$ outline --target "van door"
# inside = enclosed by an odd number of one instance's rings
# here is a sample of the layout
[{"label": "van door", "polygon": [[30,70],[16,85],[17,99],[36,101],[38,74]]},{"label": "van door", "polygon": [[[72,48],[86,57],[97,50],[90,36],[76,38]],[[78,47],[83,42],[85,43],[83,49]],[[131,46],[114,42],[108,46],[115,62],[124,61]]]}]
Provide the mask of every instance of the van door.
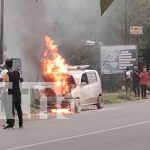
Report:
[{"label": "van door", "polygon": [[80,87],[81,96],[82,104],[85,105],[89,103],[90,97],[90,91],[89,86],[90,88],[87,76],[87,73],[84,73],[81,78],[81,82]]},{"label": "van door", "polygon": [[89,83],[90,88],[89,86],[90,92],[90,98],[89,102],[92,104],[93,103],[97,103],[97,99],[99,94],[99,85],[97,84],[99,84],[96,73],[91,71],[92,72],[88,72],[87,75]]}]

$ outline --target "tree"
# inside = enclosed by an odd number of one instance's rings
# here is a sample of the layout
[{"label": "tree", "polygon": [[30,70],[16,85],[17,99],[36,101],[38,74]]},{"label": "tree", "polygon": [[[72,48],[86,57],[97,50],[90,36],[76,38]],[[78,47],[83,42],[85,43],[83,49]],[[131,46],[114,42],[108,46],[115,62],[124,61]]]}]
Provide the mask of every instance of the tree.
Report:
[{"label": "tree", "polygon": [[[149,32],[150,24],[150,4],[149,0],[127,0],[127,34],[127,43],[130,44],[137,44],[140,50],[141,49],[150,49],[150,36]],[[106,44],[125,44],[124,38],[125,36],[125,1],[116,0],[113,2],[115,2],[111,11],[111,13],[107,13],[107,15],[103,18],[104,24],[104,26],[102,26],[103,35],[105,35],[103,41],[102,42]],[[130,35],[130,26],[143,26],[144,32],[144,34],[142,35]]]},{"label": "tree", "polygon": [[104,13],[109,7],[113,1],[114,0],[100,0],[101,14],[102,16]]}]

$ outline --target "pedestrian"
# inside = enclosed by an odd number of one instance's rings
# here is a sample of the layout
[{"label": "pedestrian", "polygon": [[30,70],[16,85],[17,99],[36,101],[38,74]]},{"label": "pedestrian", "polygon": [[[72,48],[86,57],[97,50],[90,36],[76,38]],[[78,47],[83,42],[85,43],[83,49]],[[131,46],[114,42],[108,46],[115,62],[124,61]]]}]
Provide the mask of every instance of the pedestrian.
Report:
[{"label": "pedestrian", "polygon": [[[21,104],[21,94],[19,84],[21,82],[23,82],[23,80],[20,76],[20,75],[19,71],[15,70],[12,68],[13,64],[13,61],[9,59],[8,59],[5,61],[6,69],[1,72],[0,77],[1,78],[0,81],[2,81],[2,80],[6,83],[5,86],[5,87],[2,93],[3,94],[3,98],[2,99],[5,111],[7,121],[5,127],[4,125],[4,129],[11,128],[13,128],[15,123],[15,118],[14,120],[15,114],[15,108],[16,110],[18,115],[19,123],[19,128],[22,128],[23,126],[23,120]],[[10,97],[11,95],[11,99]],[[7,95],[9,96],[6,96]]]},{"label": "pedestrian", "polygon": [[126,92],[127,96],[131,96],[131,73],[129,67],[127,67],[125,73],[125,82]]},{"label": "pedestrian", "polygon": [[134,66],[134,69],[132,73],[133,83],[133,91],[135,95],[135,97],[140,97],[140,73],[138,69],[138,66]]},{"label": "pedestrian", "polygon": [[149,72],[148,74],[146,66],[144,66],[142,72],[140,73],[140,77],[141,91],[142,99],[146,99],[146,95],[147,87],[149,79]]}]

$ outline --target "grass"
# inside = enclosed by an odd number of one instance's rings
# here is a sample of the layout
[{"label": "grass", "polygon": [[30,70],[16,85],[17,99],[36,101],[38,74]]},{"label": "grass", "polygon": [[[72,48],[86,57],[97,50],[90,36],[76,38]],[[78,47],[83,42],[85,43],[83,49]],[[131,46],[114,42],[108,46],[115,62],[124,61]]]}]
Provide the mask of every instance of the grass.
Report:
[{"label": "grass", "polygon": [[122,102],[122,99],[117,96],[119,95],[115,94],[110,94],[106,93],[102,95],[104,96],[103,97],[106,104],[120,103]]},{"label": "grass", "polygon": [[105,103],[108,104],[123,103],[121,102],[133,101],[141,99],[133,96],[135,95],[131,94],[131,96],[128,96],[124,93],[104,93],[103,96]]}]

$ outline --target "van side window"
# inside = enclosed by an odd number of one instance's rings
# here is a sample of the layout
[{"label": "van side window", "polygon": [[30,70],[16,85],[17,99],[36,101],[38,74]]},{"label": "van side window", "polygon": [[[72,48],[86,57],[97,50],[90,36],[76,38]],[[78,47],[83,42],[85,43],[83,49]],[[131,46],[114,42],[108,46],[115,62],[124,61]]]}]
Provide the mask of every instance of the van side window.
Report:
[{"label": "van side window", "polygon": [[89,83],[89,84],[97,82],[97,76],[95,72],[88,72],[87,75]]},{"label": "van side window", "polygon": [[88,80],[87,75],[85,72],[82,76],[81,81],[82,84],[84,82],[88,84]]}]

